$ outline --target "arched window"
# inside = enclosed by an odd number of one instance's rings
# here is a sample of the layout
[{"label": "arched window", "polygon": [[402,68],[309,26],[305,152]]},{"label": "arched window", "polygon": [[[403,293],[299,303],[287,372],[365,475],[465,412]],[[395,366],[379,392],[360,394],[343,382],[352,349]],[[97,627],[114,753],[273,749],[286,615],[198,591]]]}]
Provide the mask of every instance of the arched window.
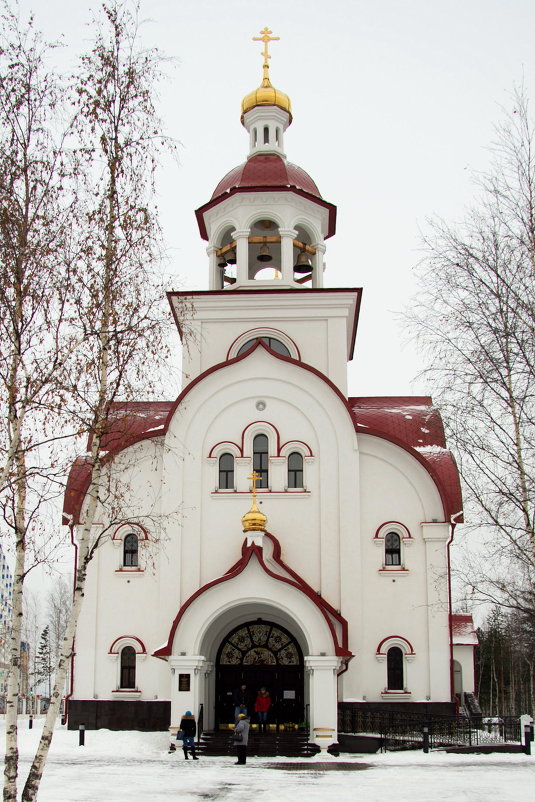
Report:
[{"label": "arched window", "polygon": [[288,348],[278,339],[268,336],[261,336],[263,337],[254,338],[249,340],[240,347],[237,353],[237,357],[246,351],[259,339],[267,345],[272,350],[276,353],[286,356],[291,356]]},{"label": "arched window", "polygon": [[401,543],[400,536],[394,532],[388,532],[385,537],[385,566],[390,566],[401,565]]},{"label": "arched window", "polygon": [[304,486],[303,481],[303,458],[301,454],[297,452],[292,452],[288,457],[288,488],[301,488]]},{"label": "arched window", "polygon": [[138,567],[138,537],[133,533],[129,533],[124,537],[123,552],[123,565],[127,567]]},{"label": "arched window", "polygon": [[263,139],[264,137],[264,144],[269,144],[269,128],[268,126],[264,126]]},{"label": "arched window", "polygon": [[387,686],[388,690],[404,690],[403,653],[400,647],[394,646],[389,648],[387,654]]},{"label": "arched window", "polygon": [[259,434],[254,437],[253,444],[253,469],[260,477],[258,487],[263,488],[268,488],[268,437],[264,434]]},{"label": "arched window", "polygon": [[128,645],[121,650],[120,659],[120,689],[134,689],[136,686],[136,652],[132,646]]},{"label": "arched window", "polygon": [[218,485],[219,489],[234,489],[234,456],[230,453],[223,453],[219,459],[219,480]]}]

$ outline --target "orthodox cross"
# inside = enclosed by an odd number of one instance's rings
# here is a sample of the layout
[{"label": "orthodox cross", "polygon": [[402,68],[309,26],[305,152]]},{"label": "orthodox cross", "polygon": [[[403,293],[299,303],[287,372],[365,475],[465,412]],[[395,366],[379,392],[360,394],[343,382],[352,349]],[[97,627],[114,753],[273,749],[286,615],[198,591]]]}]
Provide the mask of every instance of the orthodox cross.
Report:
[{"label": "orthodox cross", "polygon": [[264,47],[262,54],[264,58],[263,69],[264,73],[263,78],[269,80],[269,60],[271,56],[268,51],[268,43],[272,41],[276,41],[280,40],[280,37],[271,37],[272,32],[267,26],[262,30],[260,31],[261,37],[253,37],[253,41],[260,41],[264,42]]},{"label": "orthodox cross", "polygon": [[253,470],[253,471],[252,475],[247,478],[252,481],[252,486],[253,504],[256,500],[256,485],[257,481],[261,481],[262,477]]}]

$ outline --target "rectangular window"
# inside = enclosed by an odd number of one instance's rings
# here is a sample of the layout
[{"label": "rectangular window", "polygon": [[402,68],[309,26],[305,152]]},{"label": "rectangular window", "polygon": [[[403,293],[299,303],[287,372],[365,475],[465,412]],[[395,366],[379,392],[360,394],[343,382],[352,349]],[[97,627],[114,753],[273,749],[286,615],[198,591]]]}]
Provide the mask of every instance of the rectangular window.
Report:
[{"label": "rectangular window", "polygon": [[260,434],[255,436],[253,443],[253,470],[259,475],[260,479],[258,486],[260,488],[268,488],[268,470],[269,460],[268,447],[269,445],[267,436],[263,434]]}]

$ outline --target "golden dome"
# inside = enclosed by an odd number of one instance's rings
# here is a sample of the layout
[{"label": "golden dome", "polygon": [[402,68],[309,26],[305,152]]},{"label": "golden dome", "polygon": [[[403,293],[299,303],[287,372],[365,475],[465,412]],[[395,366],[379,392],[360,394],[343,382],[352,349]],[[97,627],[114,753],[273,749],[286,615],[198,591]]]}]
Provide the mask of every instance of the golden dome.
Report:
[{"label": "golden dome", "polygon": [[292,123],[291,102],[289,96],[273,87],[268,77],[263,79],[261,86],[248,94],[243,98],[241,106],[241,122],[244,123],[244,115],[250,110],[259,106],[276,106],[287,112],[289,116],[289,122]]},{"label": "golden dome", "polygon": [[254,90],[245,96],[242,101],[242,107],[241,122],[244,123],[244,115],[250,110],[259,106],[276,106],[289,113],[289,123],[292,123],[291,104],[290,98],[284,93],[274,88],[270,81],[269,74],[269,60],[271,57],[268,51],[268,44],[272,41],[276,41],[280,38],[271,36],[272,31],[265,27],[260,33],[261,37],[253,37],[253,41],[261,41],[265,44],[262,52],[263,60],[263,79],[259,88]]},{"label": "golden dome", "polygon": [[252,476],[247,478],[252,479],[252,491],[253,499],[251,509],[242,518],[243,532],[259,531],[264,531],[267,523],[267,518],[258,508],[256,502],[256,483],[260,478],[260,477],[254,470]]},{"label": "golden dome", "polygon": [[242,517],[243,532],[260,531],[265,531],[267,523],[267,517],[262,513],[258,509],[254,501],[251,510]]}]

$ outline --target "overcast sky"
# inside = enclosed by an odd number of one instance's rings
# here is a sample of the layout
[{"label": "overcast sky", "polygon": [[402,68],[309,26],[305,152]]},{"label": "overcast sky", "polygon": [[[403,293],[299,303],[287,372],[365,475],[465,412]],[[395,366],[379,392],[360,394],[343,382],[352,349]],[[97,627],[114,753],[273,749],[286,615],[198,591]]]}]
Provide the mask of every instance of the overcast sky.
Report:
[{"label": "overcast sky", "polygon": [[[161,90],[161,109],[167,132],[181,142],[179,166],[169,166],[159,183],[160,204],[176,289],[207,289],[206,244],[200,239],[193,211],[208,200],[221,177],[247,157],[248,137],[240,122],[240,99],[261,83],[261,44],[251,41],[266,24],[281,40],[271,45],[271,76],[273,84],[291,96],[294,120],[284,139],[287,157],[311,174],[324,198],[338,206],[337,235],[327,242],[325,286],[363,286],[364,294],[355,358],[350,368],[350,395],[398,395],[423,392],[422,384],[412,382],[420,366],[412,346],[401,346],[402,333],[396,317],[415,291],[411,270],[420,258],[420,235],[429,216],[438,215],[449,221],[459,220],[475,194],[470,172],[487,167],[494,123],[501,118],[500,107],[511,105],[510,90],[523,81],[535,104],[535,1],[526,0],[332,0],[320,4],[304,0],[145,0],[140,17],[149,20],[142,28],[143,43],[156,46],[177,62],[167,64],[168,78]],[[58,61],[74,64],[76,53],[88,45],[89,33],[86,24],[97,3],[78,0],[21,0],[22,10],[33,9],[39,26],[53,39],[63,34],[67,47],[57,54]]]}]

